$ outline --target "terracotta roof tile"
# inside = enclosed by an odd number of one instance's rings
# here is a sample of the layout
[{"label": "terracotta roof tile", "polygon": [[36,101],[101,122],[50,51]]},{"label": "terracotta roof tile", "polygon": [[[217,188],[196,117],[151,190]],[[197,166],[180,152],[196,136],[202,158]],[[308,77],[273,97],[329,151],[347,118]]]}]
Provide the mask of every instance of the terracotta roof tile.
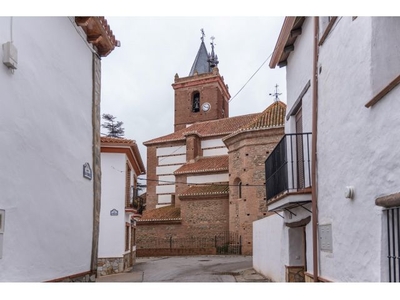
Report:
[{"label": "terracotta roof tile", "polygon": [[167,135],[150,140],[143,143],[145,145],[149,145],[153,144],[166,142],[173,141],[185,140],[185,135],[189,133],[194,133],[199,135],[199,137],[209,137],[214,136],[227,135],[237,130],[251,121],[260,114],[258,113],[254,114],[251,114],[240,116],[220,119],[216,120],[200,122],[194,124],[188,127]]},{"label": "terracotta roof tile", "polygon": [[187,163],[182,166],[173,173],[175,174],[199,173],[208,172],[229,171],[229,155],[221,155],[223,156],[206,157],[202,157],[193,163]]},{"label": "terracotta roof tile", "polygon": [[223,138],[223,141],[242,132],[256,130],[261,129],[265,129],[283,126],[285,125],[286,104],[278,100],[269,106],[262,112],[258,114],[249,122],[234,132],[230,134]]},{"label": "terracotta roof tile", "polygon": [[124,138],[118,138],[114,137],[102,136],[100,139],[101,143],[108,144],[124,144],[128,145],[132,144],[136,144],[135,140],[128,139]]},{"label": "terracotta roof tile", "polygon": [[218,184],[198,185],[194,185],[190,187],[183,193],[179,195],[179,197],[190,196],[214,195],[222,195],[226,194],[226,196],[229,192],[229,187],[228,183],[224,184]]},{"label": "terracotta roof tile", "polygon": [[181,220],[180,212],[180,208],[179,207],[171,206],[166,206],[162,207],[150,210],[145,210],[141,218],[138,222],[144,221],[148,221],[169,220]]},{"label": "terracotta roof tile", "polygon": [[280,101],[277,101],[272,104],[250,122],[244,126],[240,128],[240,130],[266,128],[281,126],[284,126],[285,122],[286,104]]}]

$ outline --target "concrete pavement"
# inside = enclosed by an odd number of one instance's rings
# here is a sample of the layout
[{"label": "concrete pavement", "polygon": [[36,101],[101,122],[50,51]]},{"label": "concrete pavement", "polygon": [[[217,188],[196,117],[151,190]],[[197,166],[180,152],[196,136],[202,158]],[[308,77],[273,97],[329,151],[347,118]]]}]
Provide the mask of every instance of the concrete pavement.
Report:
[{"label": "concrete pavement", "polygon": [[[154,268],[154,264],[158,262],[156,261],[162,258],[138,258],[136,264],[129,270],[124,271],[126,272],[111,275],[101,276],[96,279],[96,282],[148,282],[145,277],[146,271],[150,273],[150,269],[145,268]],[[219,275],[223,282],[225,277],[227,282],[271,282],[266,278],[257,272],[247,264],[245,269],[235,269],[227,270],[221,267],[220,272],[215,272],[216,268],[219,268],[221,258],[218,256],[218,262],[214,268],[212,273],[208,274],[210,276]],[[200,259],[202,258],[197,256],[195,257],[184,257],[186,263],[189,260],[193,260],[193,265],[198,264],[198,261],[213,261],[212,257],[206,256],[207,259]],[[179,281],[183,282],[186,278],[180,278]],[[202,272],[200,264],[198,273]],[[170,259],[172,260],[180,259],[175,257]],[[172,272],[169,268],[166,272]],[[140,267],[134,267],[139,264],[140,262]],[[237,260],[241,260],[239,256]],[[182,268],[182,264],[178,268]],[[158,271],[162,273],[162,269]],[[163,260],[168,259],[169,258],[164,258]],[[187,281],[193,281],[192,279]]]}]

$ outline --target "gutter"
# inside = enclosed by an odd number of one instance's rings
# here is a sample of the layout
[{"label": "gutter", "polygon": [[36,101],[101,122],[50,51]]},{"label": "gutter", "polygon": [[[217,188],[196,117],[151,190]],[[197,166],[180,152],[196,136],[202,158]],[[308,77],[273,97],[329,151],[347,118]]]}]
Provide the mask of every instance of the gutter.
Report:
[{"label": "gutter", "polygon": [[313,17],[314,25],[313,59],[313,66],[312,87],[313,91],[312,100],[312,155],[311,159],[312,163],[312,208],[312,216],[313,256],[313,275],[314,282],[318,282],[318,217],[317,204],[318,200],[317,193],[317,126],[318,104],[318,70],[317,72],[318,64],[318,43],[319,21],[319,17]]}]

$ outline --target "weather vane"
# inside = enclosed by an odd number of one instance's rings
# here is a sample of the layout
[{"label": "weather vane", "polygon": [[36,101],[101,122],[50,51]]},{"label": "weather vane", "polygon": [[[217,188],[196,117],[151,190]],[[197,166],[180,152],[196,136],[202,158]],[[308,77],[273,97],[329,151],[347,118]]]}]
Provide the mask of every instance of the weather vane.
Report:
[{"label": "weather vane", "polygon": [[278,86],[276,83],[275,88],[275,93],[269,93],[270,96],[274,96],[274,102],[277,102],[279,99],[279,97],[277,97],[283,93],[278,93]]}]

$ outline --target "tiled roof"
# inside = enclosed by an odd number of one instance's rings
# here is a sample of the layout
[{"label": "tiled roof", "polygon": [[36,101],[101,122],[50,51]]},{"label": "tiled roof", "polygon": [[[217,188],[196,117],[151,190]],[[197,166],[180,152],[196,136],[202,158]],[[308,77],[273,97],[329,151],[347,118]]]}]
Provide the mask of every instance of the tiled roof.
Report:
[{"label": "tiled roof", "polygon": [[145,210],[141,218],[138,222],[149,221],[171,220],[181,220],[180,212],[180,208],[179,207],[171,206],[165,206],[163,207],[150,210]]},{"label": "tiled roof", "polygon": [[280,101],[276,101],[268,107],[253,120],[251,122],[240,128],[240,130],[256,129],[261,128],[267,128],[280,126],[284,126],[285,122],[286,104]]},{"label": "tiled roof", "polygon": [[224,184],[218,184],[198,185],[194,185],[190,187],[183,193],[179,195],[179,197],[190,196],[196,196],[217,195],[227,195],[229,192],[229,187],[228,183]]},{"label": "tiled roof", "polygon": [[111,137],[105,136],[101,136],[100,139],[101,148],[101,152],[110,152],[106,150],[109,149],[130,149],[130,151],[133,151],[133,155],[129,153],[127,153],[128,157],[130,157],[133,163],[134,160],[138,165],[139,171],[138,169],[139,174],[145,174],[145,169],[144,164],[142,160],[138,146],[135,140],[128,139],[124,138]]},{"label": "tiled roof", "polygon": [[116,46],[119,47],[121,42],[116,39],[106,19],[102,16],[95,17],[93,16],[87,16],[83,17],[79,17],[75,17],[75,21],[77,25],[82,27],[87,36],[87,41],[95,46],[98,54],[102,57],[106,56],[113,51]]},{"label": "tiled roof", "polygon": [[214,136],[227,135],[237,130],[251,121],[260,114],[258,113],[241,116],[226,118],[216,120],[200,122],[194,124],[186,128],[180,130],[171,134],[160,137],[147,141],[142,144],[148,145],[166,142],[173,141],[185,140],[185,135],[188,133],[195,133],[201,137],[209,137]]},{"label": "tiled roof", "polygon": [[205,73],[209,73],[210,69],[208,61],[208,55],[206,47],[203,41],[202,41],[194,62],[190,71],[189,76],[193,76],[195,74],[195,70],[199,74]]},{"label": "tiled roof", "polygon": [[182,166],[173,173],[175,174],[180,174],[195,173],[208,172],[229,171],[229,155],[221,155],[223,156],[203,157],[199,158],[198,160],[193,163],[187,163]]},{"label": "tiled roof", "polygon": [[260,129],[265,129],[283,126],[285,125],[286,104],[280,101],[276,101],[265,109],[264,111],[258,114],[249,122],[240,128],[238,130],[223,138],[225,140],[241,132],[250,131]]},{"label": "tiled roof", "polygon": [[108,144],[122,144],[129,145],[136,144],[135,140],[128,139],[122,138],[110,137],[106,136],[102,136],[100,139],[101,143]]}]

